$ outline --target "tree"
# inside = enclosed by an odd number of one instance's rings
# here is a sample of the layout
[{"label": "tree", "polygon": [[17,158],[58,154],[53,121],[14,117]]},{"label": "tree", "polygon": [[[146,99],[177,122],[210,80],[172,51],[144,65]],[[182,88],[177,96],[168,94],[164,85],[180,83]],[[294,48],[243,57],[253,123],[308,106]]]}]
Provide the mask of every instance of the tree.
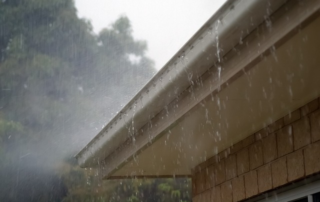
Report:
[{"label": "tree", "polygon": [[39,0],[9,0],[0,2],[0,156],[0,191],[1,201],[62,201],[95,201],[142,201],[184,201],[190,199],[187,180],[129,180],[120,185],[118,181],[108,182],[101,182],[96,179],[94,170],[85,171],[77,167],[70,157],[95,135],[100,127],[118,110],[151,78],[154,73],[153,62],[145,56],[147,46],[146,42],[135,40],[132,35],[132,30],[129,19],[123,16],[118,19],[108,28],[103,29],[99,34],[93,33],[90,23],[86,20],[78,18],[74,4],[72,0],[57,0],[53,1]]},{"label": "tree", "polygon": [[[16,0],[14,1],[4,1],[0,3],[0,22],[1,26],[0,35],[0,89],[0,107],[3,112],[1,119],[21,125],[26,129],[23,131],[33,130],[24,135],[24,141],[31,139],[42,139],[45,135],[58,128],[60,130],[67,120],[74,120],[69,126],[82,121],[77,118],[86,114],[86,120],[95,118],[104,121],[96,124],[100,127],[110,115],[109,113],[119,101],[125,104],[129,99],[154,73],[151,60],[145,57],[146,43],[133,39],[129,20],[125,17],[119,18],[109,29],[105,29],[98,35],[93,34],[90,22],[78,18],[72,0],[62,0],[52,1],[38,0],[22,1]],[[141,60],[137,63],[130,61],[129,55],[134,55]],[[105,95],[114,98],[109,101]],[[77,125],[87,125],[83,122]]]},{"label": "tree", "polygon": [[123,201],[132,202],[136,201],[153,202],[178,202],[191,201],[190,190],[190,180],[182,178],[180,179],[140,179],[124,180],[114,189],[118,191],[113,192],[112,197],[108,200],[113,202]]}]

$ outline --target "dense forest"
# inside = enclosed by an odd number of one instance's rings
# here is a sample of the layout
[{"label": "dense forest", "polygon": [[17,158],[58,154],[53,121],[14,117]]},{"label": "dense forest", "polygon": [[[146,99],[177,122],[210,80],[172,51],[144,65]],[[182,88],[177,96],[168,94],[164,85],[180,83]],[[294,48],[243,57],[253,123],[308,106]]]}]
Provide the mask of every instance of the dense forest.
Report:
[{"label": "dense forest", "polygon": [[160,179],[99,181],[95,169],[82,169],[78,167],[73,156],[93,138],[97,133],[130,99],[155,73],[152,60],[145,56],[147,48],[146,42],[134,39],[129,19],[123,16],[97,34],[93,32],[90,22],[77,16],[77,12],[73,0],[2,0],[0,4],[0,181],[0,201],[16,202],[51,201],[190,201],[190,183],[188,179]]}]

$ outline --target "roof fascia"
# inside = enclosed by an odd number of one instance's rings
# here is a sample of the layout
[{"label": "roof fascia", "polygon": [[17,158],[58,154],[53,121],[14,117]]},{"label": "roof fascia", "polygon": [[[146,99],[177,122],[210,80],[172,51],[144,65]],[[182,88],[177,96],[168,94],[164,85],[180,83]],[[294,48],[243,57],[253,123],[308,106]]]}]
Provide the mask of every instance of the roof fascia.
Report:
[{"label": "roof fascia", "polygon": [[[76,155],[76,157],[81,167],[97,166],[124,143],[129,140],[134,142],[138,133],[141,133],[141,128],[155,119],[159,113],[165,109],[175,100],[206,71],[214,64],[219,63],[223,55],[235,46],[262,22],[285,2],[285,0],[238,0],[236,1],[227,1],[191,39],[186,44],[153,78],[97,135],[85,148]],[[149,138],[154,138],[173,122],[168,122],[160,129],[152,133],[156,135]],[[184,110],[183,114],[189,110],[189,107]]]},{"label": "roof fascia", "polygon": [[[154,118],[150,122],[153,126],[152,131],[148,131],[148,125],[145,125],[136,136],[134,143],[129,140],[122,145],[104,160],[100,165],[100,175],[107,179],[123,178],[123,176],[113,176],[114,172],[140,152],[142,152],[143,148],[159,137],[159,134],[167,129],[187,112],[194,107],[207,96],[216,94],[229,85],[238,78],[243,75],[257,63],[261,59],[259,56],[264,53],[269,54],[275,46],[279,46],[298,28],[305,23],[308,23],[310,17],[320,10],[320,0],[311,0],[305,2],[302,10],[299,4],[299,0],[292,0],[288,3],[291,9],[282,8],[283,14],[273,22],[272,30],[264,29],[263,38],[256,38],[251,41],[249,45],[242,45],[241,56],[238,55],[225,61],[224,66],[219,78],[215,67],[213,67],[203,75],[201,77],[202,82],[196,82],[192,87],[192,91],[184,91],[181,96],[173,101]],[[161,117],[166,116],[169,111],[169,115],[165,121]],[[130,178],[135,176],[126,176]]]}]

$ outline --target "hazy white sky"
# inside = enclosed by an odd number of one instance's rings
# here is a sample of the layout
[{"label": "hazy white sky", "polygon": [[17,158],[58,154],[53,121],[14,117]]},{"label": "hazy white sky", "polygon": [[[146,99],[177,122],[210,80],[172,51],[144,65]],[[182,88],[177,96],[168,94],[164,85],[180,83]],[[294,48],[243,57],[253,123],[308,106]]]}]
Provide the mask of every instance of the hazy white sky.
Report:
[{"label": "hazy white sky", "polygon": [[168,61],[193,35],[214,13],[226,0],[140,0],[75,0],[76,6],[78,10],[78,15],[90,20],[94,28],[95,32],[99,32],[103,28],[108,26],[120,16],[125,14],[130,20],[132,25],[134,37],[138,39],[146,40],[148,44],[148,50],[147,55],[155,61],[157,70],[158,69],[162,68]]}]

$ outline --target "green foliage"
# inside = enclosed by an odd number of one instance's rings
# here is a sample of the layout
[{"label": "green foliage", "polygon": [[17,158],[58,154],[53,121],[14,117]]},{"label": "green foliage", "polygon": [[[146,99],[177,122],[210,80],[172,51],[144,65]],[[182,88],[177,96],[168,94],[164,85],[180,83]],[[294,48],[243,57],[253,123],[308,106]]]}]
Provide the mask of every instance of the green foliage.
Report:
[{"label": "green foliage", "polygon": [[[123,16],[118,19],[108,28],[103,29],[99,34],[94,34],[89,21],[77,17],[76,9],[72,0],[7,0],[0,2],[0,135],[0,195],[0,201],[62,201],[66,202],[75,201],[126,201],[130,202],[143,201],[190,201],[190,193],[189,180],[183,179],[159,179],[116,181],[102,182],[98,180],[96,171],[80,169],[71,159],[61,160],[67,156],[71,156],[83,146],[91,137],[86,134],[98,132],[94,128],[99,128],[121,107],[119,103],[125,104],[151,77],[154,73],[153,62],[145,56],[147,46],[146,42],[135,40],[132,35],[132,29],[129,19]],[[139,60],[132,61],[133,56]]]},{"label": "green foliage", "polygon": [[116,188],[117,191],[112,196],[111,201],[128,201],[132,200],[148,202],[172,202],[191,201],[190,190],[190,180],[188,179],[133,179],[131,180],[125,180],[120,183]]},{"label": "green foliage", "polygon": [[9,134],[15,132],[21,132],[23,128],[21,124],[17,123],[15,123],[11,121],[0,120],[0,133],[3,134]]}]

